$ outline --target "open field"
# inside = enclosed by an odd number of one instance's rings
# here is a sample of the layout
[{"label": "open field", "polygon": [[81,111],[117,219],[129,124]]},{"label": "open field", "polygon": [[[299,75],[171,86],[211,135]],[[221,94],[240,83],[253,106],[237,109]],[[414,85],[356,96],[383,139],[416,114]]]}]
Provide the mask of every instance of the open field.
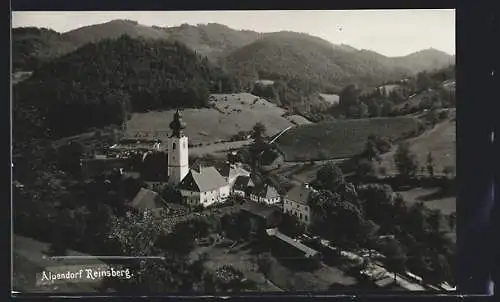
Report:
[{"label": "open field", "polygon": [[[447,120],[437,125],[432,129],[423,133],[422,135],[407,140],[410,144],[410,148],[416,155],[419,162],[420,166],[425,166],[428,152],[431,152],[434,160],[434,170],[437,175],[442,174],[444,167],[456,167],[456,148],[455,144],[456,140],[456,125],[455,121]],[[382,155],[382,161],[381,166],[385,167],[388,175],[392,175],[397,173],[394,161],[394,154],[395,150]]]},{"label": "open field", "polygon": [[[240,131],[250,131],[257,122],[261,122],[266,126],[267,130],[266,134],[271,135],[297,123],[298,124],[311,123],[303,117],[291,116],[284,117],[285,110],[263,99],[248,93],[240,93],[238,94],[212,94],[210,102],[215,108],[193,109],[186,109],[182,111],[183,119],[187,124],[185,134],[189,136],[191,143],[204,143],[222,140],[228,140],[232,135],[236,134]],[[168,111],[141,113],[134,113],[131,119],[127,123],[127,137],[135,137],[137,133],[143,134],[148,133],[149,138],[156,138],[163,139],[170,133],[169,124],[171,121],[175,110],[166,110]]]},{"label": "open field", "polygon": [[346,158],[358,154],[363,151],[367,138],[372,133],[379,136],[397,138],[404,134],[417,129],[418,125],[417,119],[413,117],[395,117],[391,118],[379,118],[347,120],[340,120],[332,122],[325,122],[295,127],[284,133],[276,142],[280,150],[284,153],[286,161],[297,161],[315,159],[319,160],[324,159]]},{"label": "open field", "polygon": [[412,204],[421,201],[431,210],[440,210],[444,215],[448,215],[456,211],[456,196],[441,196],[439,188],[414,188],[407,191],[403,191],[399,192],[409,204]]},{"label": "open field", "polygon": [[[103,262],[96,260],[54,260],[47,258],[45,254],[49,248],[49,244],[40,242],[30,238],[14,235],[13,252],[13,288],[17,291],[27,293],[41,292],[54,293],[88,292],[90,293],[99,291],[100,283],[68,283],[43,287],[36,286],[36,276],[42,272],[45,268],[50,267],[72,265],[104,265]],[[73,251],[68,251],[67,255],[74,256],[84,256],[84,254]]]}]

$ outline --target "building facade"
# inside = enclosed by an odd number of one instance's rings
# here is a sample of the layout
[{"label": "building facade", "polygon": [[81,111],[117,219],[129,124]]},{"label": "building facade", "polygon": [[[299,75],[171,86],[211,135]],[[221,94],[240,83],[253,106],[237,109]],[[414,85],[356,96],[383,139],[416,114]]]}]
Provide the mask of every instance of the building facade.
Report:
[{"label": "building facade", "polygon": [[306,184],[301,186],[297,186],[293,188],[288,192],[284,198],[283,205],[283,209],[284,213],[297,217],[299,221],[307,225],[311,224],[312,216],[311,218],[312,212],[310,206],[308,202],[310,195],[315,191]]}]

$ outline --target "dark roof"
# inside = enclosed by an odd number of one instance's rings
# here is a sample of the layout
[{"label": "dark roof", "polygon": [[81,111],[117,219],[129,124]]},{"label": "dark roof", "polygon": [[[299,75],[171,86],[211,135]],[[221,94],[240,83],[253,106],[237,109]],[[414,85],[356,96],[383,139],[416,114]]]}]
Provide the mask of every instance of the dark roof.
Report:
[{"label": "dark roof", "polygon": [[215,167],[222,176],[228,178],[236,177],[242,175],[249,175],[251,174],[240,165],[236,164],[232,164],[228,162],[223,162],[225,163],[216,164]]},{"label": "dark roof", "polygon": [[291,189],[286,195],[286,199],[299,203],[301,203],[307,205],[309,200],[310,196],[314,191],[313,189],[304,185],[300,185],[302,186],[297,186]]},{"label": "dark roof", "polygon": [[233,188],[237,190],[244,190],[248,187],[252,187],[255,186],[255,185],[250,176],[238,176],[235,181]]},{"label": "dark roof", "polygon": [[179,188],[186,190],[200,192],[210,191],[227,185],[226,181],[214,167],[200,167],[199,172],[193,169],[191,169],[184,179],[183,179],[179,185]]},{"label": "dark roof", "polygon": [[312,257],[313,257],[319,254],[319,252],[305,245],[298,241],[296,241],[290,237],[282,233],[277,229],[268,229],[266,231],[269,236],[273,236],[286,243],[299,250],[303,252],[307,258]]},{"label": "dark roof", "polygon": [[263,198],[268,199],[279,197],[280,197],[280,195],[276,189],[273,186],[269,185],[265,184],[267,185],[262,185],[254,188],[254,190],[252,190],[252,193],[258,196]]},{"label": "dark roof", "polygon": [[258,216],[262,218],[266,219],[276,212],[280,213],[280,209],[276,207],[272,206],[268,206],[264,204],[251,201],[246,201],[245,203],[241,205],[240,210],[245,211]]},{"label": "dark roof", "polygon": [[164,201],[158,193],[142,187],[133,200],[129,205],[130,206],[138,210],[147,210],[156,211],[163,208],[168,204]]}]

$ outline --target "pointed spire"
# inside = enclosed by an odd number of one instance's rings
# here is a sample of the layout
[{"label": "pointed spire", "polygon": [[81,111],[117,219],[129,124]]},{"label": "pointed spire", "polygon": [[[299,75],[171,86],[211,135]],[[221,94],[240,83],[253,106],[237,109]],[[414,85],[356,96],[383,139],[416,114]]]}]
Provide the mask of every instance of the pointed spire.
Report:
[{"label": "pointed spire", "polygon": [[176,137],[180,138],[182,135],[182,130],[185,129],[186,125],[182,120],[182,116],[178,108],[177,108],[176,112],[175,112],[173,121],[169,125],[172,130],[172,134],[171,137]]}]

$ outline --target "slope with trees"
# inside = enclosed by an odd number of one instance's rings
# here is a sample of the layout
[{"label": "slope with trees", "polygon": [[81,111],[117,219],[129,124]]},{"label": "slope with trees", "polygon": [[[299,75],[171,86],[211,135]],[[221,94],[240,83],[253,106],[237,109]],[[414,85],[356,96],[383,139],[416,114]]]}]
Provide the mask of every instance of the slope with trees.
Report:
[{"label": "slope with trees", "polygon": [[[29,114],[38,114],[50,136],[56,137],[83,132],[90,127],[100,127],[111,124],[119,125],[127,119],[130,112],[166,109],[181,107],[207,107],[210,90],[217,86],[217,90],[225,90],[233,79],[182,44],[163,41],[147,41],[124,36],[115,40],[104,40],[95,44],[88,44],[74,52],[47,63],[35,71],[31,78],[14,86],[14,125],[24,122],[28,124],[35,121]],[[16,129],[23,132],[26,127],[14,127],[16,136]]]}]

